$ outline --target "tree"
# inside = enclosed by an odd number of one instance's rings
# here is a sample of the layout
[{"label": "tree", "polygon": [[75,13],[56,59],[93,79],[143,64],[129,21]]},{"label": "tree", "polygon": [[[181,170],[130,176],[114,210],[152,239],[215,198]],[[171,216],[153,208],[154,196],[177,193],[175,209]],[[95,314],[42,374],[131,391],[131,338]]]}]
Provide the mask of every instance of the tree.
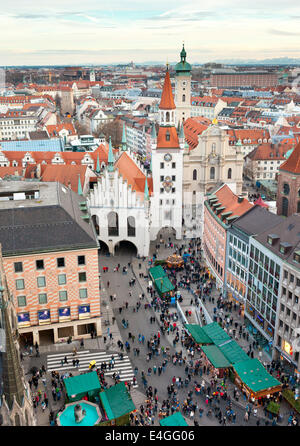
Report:
[{"label": "tree", "polygon": [[81,135],[85,135],[89,134],[89,130],[87,126],[83,124],[78,121],[75,121],[75,124],[74,124],[76,131],[79,136]]},{"label": "tree", "polygon": [[111,141],[113,146],[116,147],[120,146],[122,139],[122,125],[120,119],[116,119],[112,121],[101,126],[100,127],[96,133],[96,136],[99,136],[100,134],[104,134],[105,138],[108,142],[109,139],[109,135],[111,137]]}]

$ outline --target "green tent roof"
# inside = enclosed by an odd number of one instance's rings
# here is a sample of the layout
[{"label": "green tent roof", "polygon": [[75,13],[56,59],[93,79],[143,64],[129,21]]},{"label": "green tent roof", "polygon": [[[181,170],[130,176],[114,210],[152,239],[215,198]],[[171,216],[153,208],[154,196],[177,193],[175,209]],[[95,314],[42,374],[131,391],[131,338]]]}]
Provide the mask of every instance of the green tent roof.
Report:
[{"label": "green tent roof", "polygon": [[116,419],[124,415],[128,414],[136,409],[136,408],[133,402],[124,382],[119,382],[121,383],[115,385],[104,391],[99,394],[101,402],[108,418],[111,420]]},{"label": "green tent roof", "polygon": [[160,294],[163,294],[172,291],[174,288],[174,286],[169,279],[166,273],[161,265],[159,265],[149,269],[149,273],[151,277],[154,282],[157,289]]},{"label": "green tent roof", "polygon": [[260,391],[267,390],[273,387],[281,386],[281,383],[271,375],[265,369],[258,359],[255,358],[242,361],[234,365],[234,369],[241,379],[247,386],[250,389],[254,392],[258,392]]},{"label": "green tent roof", "polygon": [[149,269],[149,273],[152,278],[154,281],[159,278],[165,277],[166,275],[166,273],[161,265],[157,265],[157,266],[152,267]]},{"label": "green tent roof", "polygon": [[227,359],[232,365],[236,363],[241,361],[248,360],[249,358],[245,351],[241,348],[237,342],[231,339],[230,341],[225,341],[224,344],[223,344],[217,346]]},{"label": "green tent roof", "polygon": [[85,373],[86,374],[78,375],[73,377],[65,378],[64,381],[66,392],[68,396],[76,395],[86,393],[99,389],[100,392],[101,387],[99,379],[96,371]]},{"label": "green tent roof", "polygon": [[185,324],[185,327],[188,331],[192,337],[194,341],[198,344],[212,344],[212,340],[211,339],[206,333],[203,328],[199,325],[193,324]]},{"label": "green tent roof", "polygon": [[215,345],[208,345],[206,346],[202,346],[202,349],[205,354],[209,360],[213,365],[216,368],[225,368],[230,367],[230,363],[223,354],[219,348]]},{"label": "green tent roof", "polygon": [[174,414],[161,420],[160,421],[160,425],[163,426],[189,426],[180,412],[175,412]]},{"label": "green tent roof", "polygon": [[206,325],[202,327],[204,331],[209,338],[211,338],[212,342],[217,345],[222,344],[227,340],[231,340],[231,338],[220,326],[217,322],[213,322],[211,323]]}]

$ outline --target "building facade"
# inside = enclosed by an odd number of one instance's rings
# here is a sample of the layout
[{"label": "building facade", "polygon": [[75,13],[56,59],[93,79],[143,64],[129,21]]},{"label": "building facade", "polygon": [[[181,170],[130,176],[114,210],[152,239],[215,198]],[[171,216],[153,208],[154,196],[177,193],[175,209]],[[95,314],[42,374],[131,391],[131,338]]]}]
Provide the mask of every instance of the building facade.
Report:
[{"label": "building facade", "polygon": [[42,344],[66,339],[70,336],[75,339],[90,336],[91,331],[101,334],[98,256],[98,245],[84,199],[59,183],[9,182],[2,181],[1,186],[0,216],[1,222],[0,231],[3,249],[3,262],[9,289],[13,295],[18,319],[18,331],[25,342]]}]

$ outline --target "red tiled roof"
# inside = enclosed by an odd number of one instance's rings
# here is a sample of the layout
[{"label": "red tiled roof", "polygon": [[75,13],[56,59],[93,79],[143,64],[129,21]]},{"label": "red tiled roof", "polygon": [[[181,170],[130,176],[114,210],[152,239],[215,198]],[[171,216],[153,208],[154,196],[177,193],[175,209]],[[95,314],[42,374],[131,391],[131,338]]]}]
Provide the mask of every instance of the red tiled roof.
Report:
[{"label": "red tiled roof", "polygon": [[202,134],[203,131],[207,129],[211,122],[209,119],[202,117],[194,117],[192,118],[188,118],[184,123],[184,132],[186,141],[189,145],[190,150],[192,150],[197,147],[198,143],[198,135]]},{"label": "red tiled roof", "polygon": [[48,132],[51,137],[57,136],[57,135],[61,130],[65,129],[69,131],[69,134],[74,135],[76,135],[76,131],[72,123],[61,123],[63,124],[54,125],[50,125],[46,126]]},{"label": "red tiled roof", "polygon": [[292,148],[290,145],[286,144],[276,144],[266,143],[260,145],[251,152],[247,157],[253,160],[283,160],[284,158],[285,153],[291,148]]},{"label": "red tiled roof", "polygon": [[163,89],[160,103],[159,108],[162,109],[168,109],[166,110],[172,109],[176,109],[176,107],[174,101],[171,84],[169,71],[167,71],[166,74]]},{"label": "red tiled roof", "polygon": [[296,174],[300,174],[300,140],[299,142],[287,160],[280,166],[280,170],[288,171],[289,172]]},{"label": "red tiled roof", "polygon": [[73,191],[77,193],[78,189],[78,175],[80,175],[81,184],[84,188],[86,170],[88,166],[84,165],[77,166],[79,165],[46,165],[43,169],[42,175],[41,177],[41,181],[48,182],[59,182],[64,185],[68,187],[69,185]]},{"label": "red tiled roof", "polygon": [[[126,180],[131,185],[133,190],[135,190],[140,199],[143,199],[144,195],[145,185],[146,176],[138,166],[126,152],[123,152],[116,162],[115,164],[115,168],[118,169],[124,180]],[[152,195],[153,189],[153,182],[151,176],[148,180],[148,185],[149,195]]]},{"label": "red tiled roof", "polygon": [[[223,213],[230,211],[233,213],[229,216],[241,216],[253,206],[245,197],[241,203],[239,203],[237,195],[233,193],[231,189],[225,184],[225,185],[220,188],[215,194],[219,201],[225,208],[222,212]],[[221,214],[220,217],[221,219]]]},{"label": "red tiled roof", "polygon": [[[157,138],[157,147],[160,148],[179,148],[179,141],[177,131],[175,127],[159,127]],[[166,138],[169,133],[169,139]]]}]

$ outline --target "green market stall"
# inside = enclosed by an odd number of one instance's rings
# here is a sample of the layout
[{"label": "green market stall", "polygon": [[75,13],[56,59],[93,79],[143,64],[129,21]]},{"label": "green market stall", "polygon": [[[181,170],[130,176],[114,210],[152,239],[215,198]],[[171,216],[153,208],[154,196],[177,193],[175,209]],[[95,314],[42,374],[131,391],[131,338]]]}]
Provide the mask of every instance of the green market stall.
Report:
[{"label": "green market stall", "polygon": [[133,402],[124,382],[121,382],[103,391],[99,394],[101,405],[105,413],[105,417],[106,421],[100,425],[118,425],[118,426],[130,424],[129,417],[130,413],[136,410],[136,408]]},{"label": "green market stall", "polygon": [[176,288],[174,286],[169,279],[166,273],[161,265],[157,265],[149,269],[149,274],[160,297],[166,298],[172,296],[174,288]]},{"label": "green market stall", "polygon": [[282,383],[280,382],[267,372],[259,360],[256,358],[254,359],[250,359],[236,363],[233,367],[235,375],[235,382],[246,394],[248,398],[259,403],[260,398],[267,397],[277,393],[282,390]]},{"label": "green market stall", "polygon": [[160,421],[160,426],[189,426],[180,412],[175,412],[174,414],[161,420]]},{"label": "green market stall", "polygon": [[66,391],[66,396],[67,402],[71,402],[80,400],[86,397],[90,400],[94,400],[101,390],[101,385],[96,371],[91,372],[63,379]]}]

